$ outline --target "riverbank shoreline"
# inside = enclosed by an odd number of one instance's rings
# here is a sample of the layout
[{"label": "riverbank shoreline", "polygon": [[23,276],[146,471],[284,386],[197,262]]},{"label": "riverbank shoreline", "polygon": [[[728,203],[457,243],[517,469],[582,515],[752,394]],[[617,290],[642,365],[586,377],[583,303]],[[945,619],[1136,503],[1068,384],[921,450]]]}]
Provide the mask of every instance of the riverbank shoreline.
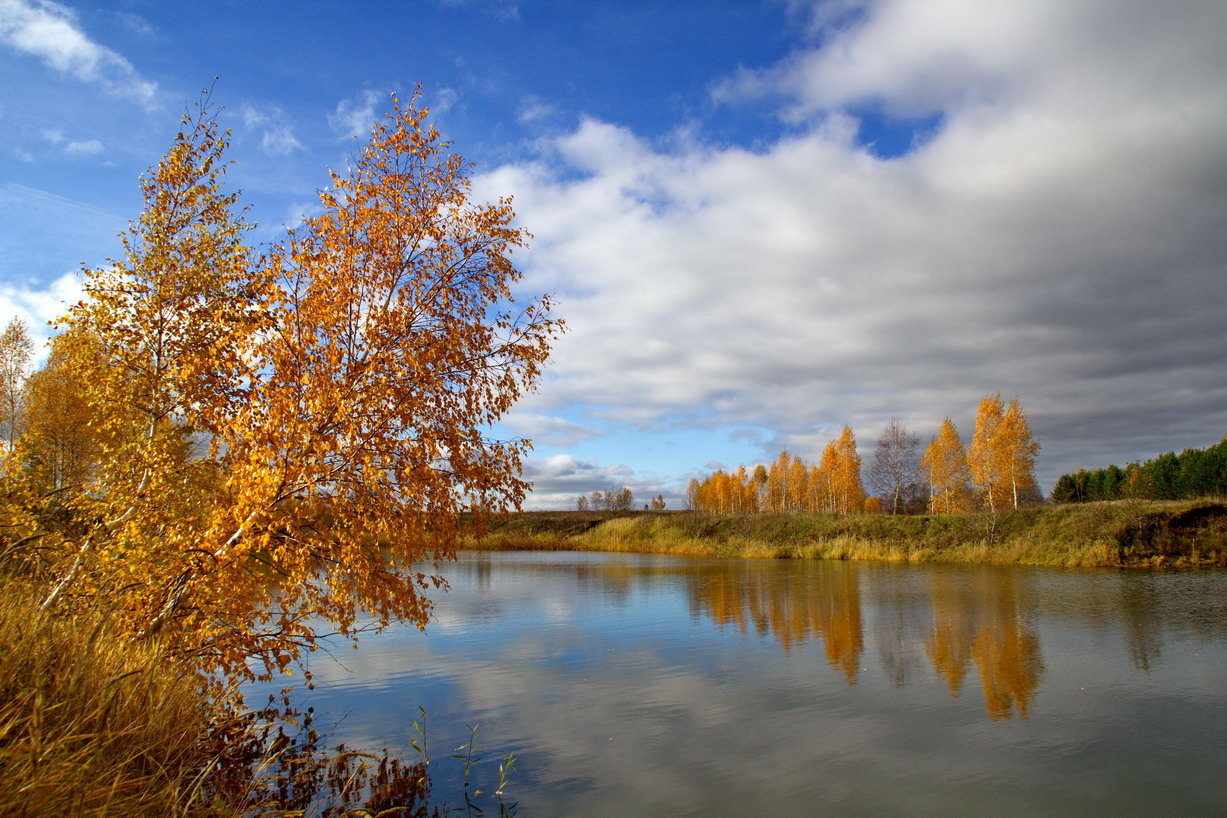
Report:
[{"label": "riverbank shoreline", "polygon": [[683,511],[580,512],[522,512],[491,523],[484,538],[466,538],[464,549],[489,551],[560,550],[660,553],[700,556],[773,559],[827,559],[1075,567],[1227,567],[1227,504],[1217,500],[1188,501],[1121,501],[1036,507],[993,514],[942,515],[712,514]]}]

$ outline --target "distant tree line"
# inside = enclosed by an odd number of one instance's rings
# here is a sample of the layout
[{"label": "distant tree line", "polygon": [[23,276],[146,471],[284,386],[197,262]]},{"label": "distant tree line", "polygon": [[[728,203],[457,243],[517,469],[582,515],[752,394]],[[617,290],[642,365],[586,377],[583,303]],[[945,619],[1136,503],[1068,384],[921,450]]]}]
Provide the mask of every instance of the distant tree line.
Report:
[{"label": "distant tree line", "polygon": [[1075,503],[1123,499],[1185,499],[1212,495],[1227,496],[1227,436],[1217,444],[1205,449],[1187,449],[1179,454],[1168,452],[1144,463],[1131,463],[1122,468],[1114,464],[1099,470],[1079,470],[1072,474],[1061,474],[1052,492],[1052,500],[1056,503]]},{"label": "distant tree line", "polygon": [[589,495],[582,495],[577,498],[576,505],[577,510],[583,511],[592,510],[622,511],[629,510],[633,507],[634,501],[633,493],[630,489],[619,486],[606,492],[594,491]]},{"label": "distant tree line", "polygon": [[[617,487],[606,492],[594,491],[589,495],[580,495],[576,500],[576,510],[585,511],[591,510],[622,511],[630,510],[635,503],[633,493],[630,489],[623,487]],[[659,494],[643,506],[644,510],[660,511],[666,509],[666,500]]]}]

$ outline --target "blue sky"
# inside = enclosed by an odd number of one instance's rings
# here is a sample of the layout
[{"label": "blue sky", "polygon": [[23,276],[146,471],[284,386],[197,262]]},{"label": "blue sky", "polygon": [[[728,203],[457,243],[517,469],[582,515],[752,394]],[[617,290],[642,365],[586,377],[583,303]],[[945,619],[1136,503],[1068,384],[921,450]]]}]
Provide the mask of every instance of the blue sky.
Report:
[{"label": "blue sky", "polygon": [[501,430],[537,441],[526,471],[537,487],[528,507],[566,507],[577,494],[624,484],[642,498],[662,492],[675,508],[690,475],[774,458],[782,447],[809,459],[850,423],[867,461],[883,424],[897,416],[927,439],[949,415],[967,436],[981,395],[1019,396],[1042,446],[1038,473],[1046,491],[1059,473],[1217,442],[1227,430],[1227,229],[1227,4],[1220,2],[873,0],[725,2],[535,2],[531,0],[421,0],[417,2],[0,2],[0,321],[19,314],[39,331],[78,295],[74,272],[117,253],[116,233],[140,210],[136,179],[167,148],[182,110],[209,84],[234,135],[232,175],[267,241],[313,206],[329,167],[341,167],[394,91],[407,94],[420,82],[439,128],[476,167],[475,192],[485,198],[511,194],[535,244],[517,257],[527,293],[551,292],[569,326],[538,393],[515,408]]}]

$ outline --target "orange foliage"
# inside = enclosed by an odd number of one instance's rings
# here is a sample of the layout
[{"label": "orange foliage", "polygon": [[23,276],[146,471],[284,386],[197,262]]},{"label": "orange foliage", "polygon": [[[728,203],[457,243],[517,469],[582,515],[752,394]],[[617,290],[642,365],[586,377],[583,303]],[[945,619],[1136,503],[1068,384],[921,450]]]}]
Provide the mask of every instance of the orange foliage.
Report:
[{"label": "orange foliage", "polygon": [[922,458],[922,468],[927,470],[931,493],[931,511],[935,513],[962,513],[970,510],[970,479],[965,452],[954,425],[949,418],[944,418],[939,436],[932,439]]},{"label": "orange foliage", "polygon": [[800,458],[783,451],[769,467],[758,463],[751,472],[741,465],[731,474],[719,469],[702,481],[692,479],[686,492],[691,509],[715,513],[767,512],[772,513],[801,512],[858,513],[864,510],[865,495],[860,476],[861,460],[857,453],[855,440],[851,428],[845,426],[840,438],[829,443],[823,455],[822,466],[809,466]]},{"label": "orange foliage", "polygon": [[430,606],[423,592],[437,583],[413,563],[438,563],[454,552],[460,511],[478,515],[519,506],[529,485],[519,475],[527,441],[493,442],[485,432],[536,381],[561,323],[549,317],[549,297],[519,309],[509,288],[520,278],[508,255],[528,239],[507,200],[481,204],[469,201],[468,167],[441,139],[414,101],[394,104],[346,175],[333,174],[320,215],[307,220],[259,259],[243,244],[248,229],[235,194],[222,193],[227,137],[201,106],[142,184],[146,209],[123,237],[124,258],[86,274],[86,297],[67,317],[66,363],[102,424],[98,467],[87,485],[68,500],[79,520],[97,521],[75,540],[46,531],[43,569],[53,587],[44,606],[106,602],[128,633],[158,638],[204,673],[249,676],[248,658],[259,657],[266,675],[287,666],[304,649],[314,649],[319,622],[352,637],[365,610],[379,626],[399,617],[423,626]]}]

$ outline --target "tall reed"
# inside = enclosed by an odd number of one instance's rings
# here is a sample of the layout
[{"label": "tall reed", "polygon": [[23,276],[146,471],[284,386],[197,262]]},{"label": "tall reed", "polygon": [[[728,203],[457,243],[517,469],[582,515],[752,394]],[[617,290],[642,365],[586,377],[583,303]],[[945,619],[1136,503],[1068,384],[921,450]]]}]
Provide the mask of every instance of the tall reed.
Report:
[{"label": "tall reed", "polygon": [[246,793],[221,793],[216,786],[216,763],[232,742],[223,738],[194,677],[178,672],[155,646],[116,638],[102,615],[57,618],[41,611],[21,582],[8,581],[0,595],[0,815],[232,815],[241,810]]}]

